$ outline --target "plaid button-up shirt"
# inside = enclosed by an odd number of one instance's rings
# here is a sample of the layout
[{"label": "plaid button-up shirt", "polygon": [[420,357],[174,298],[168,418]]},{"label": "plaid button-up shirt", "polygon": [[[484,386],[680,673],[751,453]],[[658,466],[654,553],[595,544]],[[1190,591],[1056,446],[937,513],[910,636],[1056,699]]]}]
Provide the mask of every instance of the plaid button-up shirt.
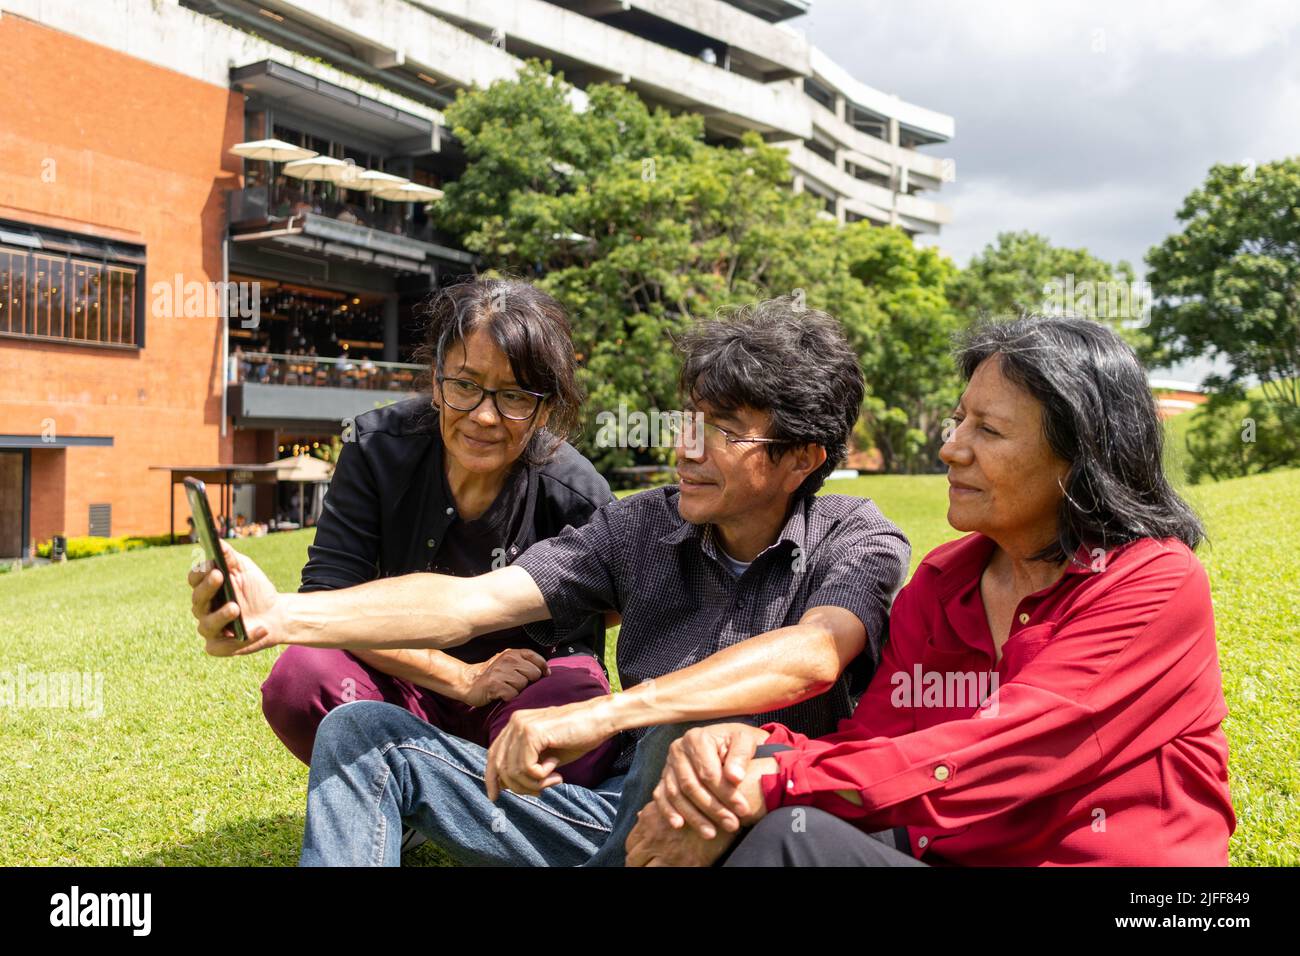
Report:
[{"label": "plaid button-up shirt", "polygon": [[[891,601],[902,585],[909,565],[910,546],[905,536],[868,499],[839,495],[815,496],[798,501],[776,540],[737,578],[721,561],[713,527],[690,524],[679,515],[676,485],[635,494],[597,509],[587,524],[530,546],[514,563],[529,572],[541,591],[557,628],[528,630],[540,642],[597,612],[616,610],[623,616],[615,656],[623,688],[685,668],[748,638],[794,624],[812,607],[831,605],[853,612],[863,622],[869,641],[854,669],[867,679],[881,657]],[[758,714],[759,721],[777,721],[812,736],[827,733],[852,712],[848,671],[826,692],[782,709]],[[628,769],[636,742],[649,728],[639,728],[626,737],[614,769]]]}]

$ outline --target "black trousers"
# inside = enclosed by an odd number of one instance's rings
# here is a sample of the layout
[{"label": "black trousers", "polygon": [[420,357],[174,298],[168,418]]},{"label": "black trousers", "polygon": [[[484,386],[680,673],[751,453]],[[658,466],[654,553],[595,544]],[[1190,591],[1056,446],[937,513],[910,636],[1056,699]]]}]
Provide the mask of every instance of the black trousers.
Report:
[{"label": "black trousers", "polygon": [[722,865],[735,867],[862,866],[927,866],[912,856],[905,829],[901,828],[868,834],[826,811],[809,807],[781,807],[765,816],[732,850]]}]

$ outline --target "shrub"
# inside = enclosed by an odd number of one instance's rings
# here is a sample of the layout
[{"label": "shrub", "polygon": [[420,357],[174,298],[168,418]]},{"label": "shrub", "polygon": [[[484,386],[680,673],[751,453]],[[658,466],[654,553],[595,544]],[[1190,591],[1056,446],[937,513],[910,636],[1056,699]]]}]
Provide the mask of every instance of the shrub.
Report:
[{"label": "shrub", "polygon": [[[72,560],[104,554],[138,550],[150,547],[171,544],[171,535],[154,535],[152,536],[122,536],[110,538],[88,536],[68,537],[66,551],[68,560]],[[52,553],[52,540],[38,543],[36,550],[37,556],[48,559]]]},{"label": "shrub", "polygon": [[1256,393],[1245,397],[1220,392],[1194,413],[1195,417],[1187,432],[1187,476],[1192,483],[1241,477],[1300,464],[1300,411],[1294,407],[1271,402]]}]

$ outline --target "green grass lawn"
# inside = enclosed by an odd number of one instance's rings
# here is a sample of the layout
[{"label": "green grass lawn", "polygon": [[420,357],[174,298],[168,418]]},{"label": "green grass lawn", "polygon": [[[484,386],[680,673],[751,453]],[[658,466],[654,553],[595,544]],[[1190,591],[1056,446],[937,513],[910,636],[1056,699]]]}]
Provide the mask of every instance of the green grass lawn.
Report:
[{"label": "green grass lawn", "polygon": [[[74,709],[0,707],[0,864],[112,865],[293,864],[300,844],[307,770],[281,747],[261,716],[259,687],[276,652],[220,661],[203,655],[190,615],[185,575],[192,551],[188,545],[92,558],[0,575],[0,674],[73,671],[102,675],[102,717]],[[1300,470],[1196,487],[1188,492],[1209,526],[1212,542],[1200,553],[1211,574],[1230,717],[1225,725],[1232,751],[1232,793],[1239,820],[1231,857],[1236,865],[1300,863],[1300,727],[1300,659],[1297,654],[1300,533]],[[907,532],[913,543],[913,566],[933,547],[955,535],[945,524],[945,478],[884,476],[834,482],[827,491],[868,495]],[[310,531],[251,540],[241,545],[283,589],[296,589]],[[426,846],[412,855],[414,863],[443,863],[442,855]]]}]

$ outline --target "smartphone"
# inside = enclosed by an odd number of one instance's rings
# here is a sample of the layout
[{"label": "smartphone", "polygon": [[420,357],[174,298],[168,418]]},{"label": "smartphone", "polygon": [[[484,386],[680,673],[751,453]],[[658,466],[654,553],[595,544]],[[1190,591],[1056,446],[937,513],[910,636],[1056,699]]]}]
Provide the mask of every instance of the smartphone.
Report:
[{"label": "smartphone", "polygon": [[[221,589],[219,593],[220,602],[214,596],[214,608],[230,603],[237,603],[227,563],[219,543],[219,538],[207,496],[204,482],[192,477],[185,477],[184,483],[197,534],[208,556],[222,575]],[[239,616],[230,625],[237,639],[245,642],[249,639],[243,621]]]}]

